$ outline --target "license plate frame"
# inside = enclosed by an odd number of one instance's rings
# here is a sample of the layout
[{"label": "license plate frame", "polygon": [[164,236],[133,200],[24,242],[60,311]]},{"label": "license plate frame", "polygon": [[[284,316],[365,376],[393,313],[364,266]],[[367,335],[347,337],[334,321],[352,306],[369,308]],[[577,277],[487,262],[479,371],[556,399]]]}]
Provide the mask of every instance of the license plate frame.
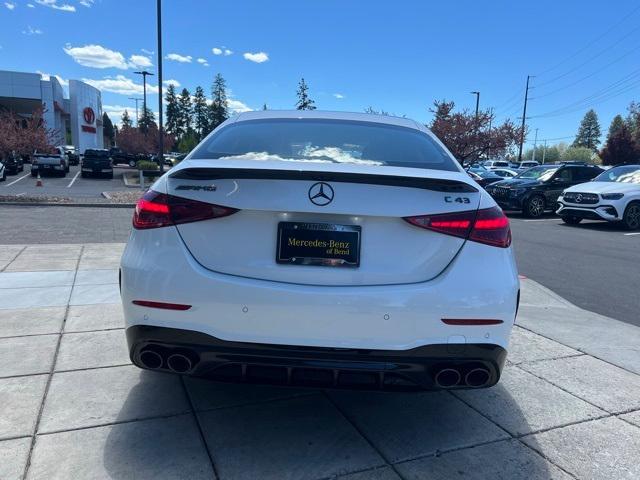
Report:
[{"label": "license plate frame", "polygon": [[362,228],[358,225],[348,225],[310,222],[279,222],[277,232],[276,263],[281,264],[355,268],[360,267],[360,252]]}]

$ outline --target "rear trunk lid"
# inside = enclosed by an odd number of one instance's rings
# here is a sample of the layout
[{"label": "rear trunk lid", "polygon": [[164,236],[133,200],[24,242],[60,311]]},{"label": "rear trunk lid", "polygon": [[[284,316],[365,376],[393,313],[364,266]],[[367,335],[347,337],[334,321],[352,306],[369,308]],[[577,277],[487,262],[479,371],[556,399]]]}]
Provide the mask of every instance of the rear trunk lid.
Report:
[{"label": "rear trunk lid", "polygon": [[[221,273],[265,280],[313,285],[383,285],[422,282],[433,279],[449,265],[464,243],[464,239],[418,228],[404,221],[403,217],[474,210],[478,208],[481,193],[465,173],[410,168],[272,161],[234,161],[214,160],[185,161],[167,179],[167,194],[238,209],[236,213],[227,217],[177,225],[178,231],[193,257],[205,268]],[[285,244],[296,246],[299,241],[330,241],[332,237],[337,242],[348,238],[347,266],[321,266],[299,263]],[[334,230],[352,233],[333,235]],[[291,232],[299,227],[300,236]],[[337,243],[326,246],[345,247]]]}]

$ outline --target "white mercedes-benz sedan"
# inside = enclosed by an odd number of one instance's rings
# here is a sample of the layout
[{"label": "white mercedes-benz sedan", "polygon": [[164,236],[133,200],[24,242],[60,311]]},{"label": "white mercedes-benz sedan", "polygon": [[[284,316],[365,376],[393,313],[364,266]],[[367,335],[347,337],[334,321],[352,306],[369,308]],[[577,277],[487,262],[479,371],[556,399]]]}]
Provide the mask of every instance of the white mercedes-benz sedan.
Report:
[{"label": "white mercedes-benz sedan", "polygon": [[509,221],[490,196],[469,177],[440,141],[423,126],[409,119],[365,114],[310,111],[264,111],[244,113],[225,122],[203,140],[181,163],[162,176],[138,202],[133,219],[133,229],[121,262],[121,292],[131,359],[138,367],[229,381],[386,390],[488,387],[499,381],[519,301],[519,282],[511,246]]}]

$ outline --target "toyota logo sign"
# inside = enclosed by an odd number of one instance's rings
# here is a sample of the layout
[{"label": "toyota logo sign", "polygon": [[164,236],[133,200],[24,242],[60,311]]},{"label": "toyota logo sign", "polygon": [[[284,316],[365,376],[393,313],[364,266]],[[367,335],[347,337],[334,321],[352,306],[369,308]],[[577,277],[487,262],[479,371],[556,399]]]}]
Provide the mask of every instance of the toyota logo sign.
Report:
[{"label": "toyota logo sign", "polygon": [[90,107],[86,107],[83,111],[83,116],[86,123],[91,125],[94,123],[95,119],[95,114],[94,110]]}]

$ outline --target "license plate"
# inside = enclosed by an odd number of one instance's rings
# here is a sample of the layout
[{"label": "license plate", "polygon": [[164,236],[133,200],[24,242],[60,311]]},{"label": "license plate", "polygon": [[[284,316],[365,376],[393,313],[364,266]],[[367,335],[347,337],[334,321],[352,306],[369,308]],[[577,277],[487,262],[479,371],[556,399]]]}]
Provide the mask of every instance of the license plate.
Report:
[{"label": "license plate", "polygon": [[52,167],[49,165],[43,165],[43,168],[45,169],[49,169]]},{"label": "license plate", "polygon": [[361,226],[292,222],[279,222],[278,227],[278,240],[276,262],[282,264],[359,267],[359,262]]}]

